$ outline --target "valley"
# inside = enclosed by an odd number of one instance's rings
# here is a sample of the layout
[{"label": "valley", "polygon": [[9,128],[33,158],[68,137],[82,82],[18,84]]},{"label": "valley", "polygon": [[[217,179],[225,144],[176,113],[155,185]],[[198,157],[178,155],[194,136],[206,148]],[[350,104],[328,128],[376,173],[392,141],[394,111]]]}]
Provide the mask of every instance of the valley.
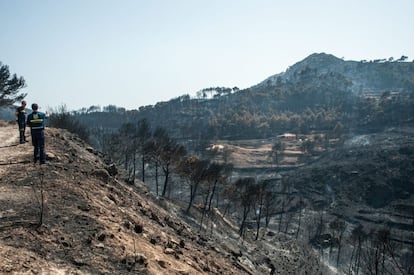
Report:
[{"label": "valley", "polygon": [[[114,106],[84,108],[78,111],[61,110],[52,114],[47,124],[48,165],[38,168],[30,162],[30,144],[18,146],[12,133],[14,122],[1,121],[0,143],[1,207],[0,243],[5,264],[0,265],[0,272],[41,272],[174,274],[414,274],[414,63],[404,60],[347,61],[325,53],[315,53],[289,67],[285,72],[278,73],[247,89],[211,87],[200,90],[195,98],[187,94],[162,102],[128,111]],[[44,209],[40,207],[43,182],[47,189]],[[8,121],[13,108],[9,106],[0,112]],[[46,219],[39,223],[37,215],[44,210]]]}]

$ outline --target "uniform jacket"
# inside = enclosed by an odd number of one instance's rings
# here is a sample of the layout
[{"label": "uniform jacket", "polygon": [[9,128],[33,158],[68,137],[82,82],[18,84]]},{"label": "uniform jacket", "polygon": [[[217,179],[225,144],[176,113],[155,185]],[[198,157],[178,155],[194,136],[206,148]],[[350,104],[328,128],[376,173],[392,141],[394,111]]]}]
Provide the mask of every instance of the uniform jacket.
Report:
[{"label": "uniform jacket", "polygon": [[45,126],[45,120],[47,117],[45,113],[35,111],[28,115],[27,120],[27,125],[33,130],[43,130]]},{"label": "uniform jacket", "polygon": [[25,107],[23,106],[21,106],[16,109],[16,113],[17,121],[20,122],[25,122],[26,118],[26,114]]}]

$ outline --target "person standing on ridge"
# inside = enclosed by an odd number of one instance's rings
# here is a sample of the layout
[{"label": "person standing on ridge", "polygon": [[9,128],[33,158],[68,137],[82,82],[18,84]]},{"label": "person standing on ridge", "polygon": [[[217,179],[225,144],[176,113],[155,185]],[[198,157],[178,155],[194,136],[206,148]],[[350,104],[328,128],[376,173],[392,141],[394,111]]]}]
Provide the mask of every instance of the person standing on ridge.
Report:
[{"label": "person standing on ridge", "polygon": [[16,120],[18,124],[19,132],[20,144],[27,142],[26,139],[25,135],[26,123],[26,110],[25,108],[27,103],[25,102],[27,101],[22,101],[21,104],[21,106],[16,109],[16,114],[15,112],[16,118]]},{"label": "person standing on ridge", "polygon": [[45,121],[48,113],[46,111],[46,114],[38,111],[38,104],[34,103],[33,102],[32,106],[32,113],[28,115],[27,120],[27,124],[31,129],[32,143],[34,147],[34,164],[40,159],[40,164],[45,164],[46,159],[45,148],[45,133],[44,135]]}]

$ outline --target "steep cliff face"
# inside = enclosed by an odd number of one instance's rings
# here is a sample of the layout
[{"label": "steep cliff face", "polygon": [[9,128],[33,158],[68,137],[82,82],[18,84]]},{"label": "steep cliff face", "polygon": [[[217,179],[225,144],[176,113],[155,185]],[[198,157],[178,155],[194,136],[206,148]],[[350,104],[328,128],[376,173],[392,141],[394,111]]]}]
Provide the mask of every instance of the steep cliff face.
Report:
[{"label": "steep cliff face", "polygon": [[73,135],[63,130],[46,128],[47,165],[36,165],[32,164],[32,147],[29,143],[17,146],[17,129],[12,125],[2,122],[0,136],[0,273],[21,273],[134,274],[265,274],[276,268],[286,274],[318,273],[319,263],[313,253],[300,245],[289,240],[284,240],[273,234],[265,235],[260,242],[241,241],[238,236],[233,225],[218,212],[213,234],[201,231],[194,224],[192,215],[183,215],[180,207],[166,200],[155,200],[142,184],[128,185],[122,182],[122,177],[114,167],[105,163],[100,154]]}]

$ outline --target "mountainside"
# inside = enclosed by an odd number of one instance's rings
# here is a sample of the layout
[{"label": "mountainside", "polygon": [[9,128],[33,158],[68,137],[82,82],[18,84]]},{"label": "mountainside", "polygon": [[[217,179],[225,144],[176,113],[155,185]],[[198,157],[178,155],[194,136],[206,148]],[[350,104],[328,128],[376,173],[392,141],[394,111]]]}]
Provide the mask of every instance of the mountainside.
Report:
[{"label": "mountainside", "polygon": [[[398,60],[346,61],[327,54],[314,54],[292,66],[285,72],[271,77],[256,86],[243,90],[216,87],[203,89],[196,99],[186,95],[168,101],[130,111],[120,108],[107,108],[105,112],[83,112],[51,115],[48,125],[71,126],[76,133],[82,123],[97,151],[66,131],[48,128],[48,164],[39,168],[30,163],[31,145],[15,145],[18,138],[10,135],[15,129],[14,124],[4,126],[0,134],[0,220],[1,258],[5,258],[7,264],[0,265],[0,272],[13,271],[16,262],[20,272],[36,270],[89,273],[197,274],[201,273],[244,274],[328,274],[337,272],[352,274],[410,274],[414,273],[414,179],[414,62],[406,62],[403,57]],[[41,206],[39,197],[42,184],[47,192],[43,223],[37,228]],[[106,163],[98,151],[106,152],[118,166]],[[20,246],[26,249],[22,257],[15,253]]]},{"label": "mountainside", "polygon": [[355,136],[345,141],[344,145],[330,152],[323,153],[315,160],[302,167],[282,174],[297,190],[299,194],[307,198],[309,208],[322,209],[331,215],[339,217],[347,221],[352,226],[362,224],[368,229],[387,228],[391,230],[394,238],[403,243],[414,245],[410,236],[414,230],[414,162],[414,128],[394,128],[382,133],[368,134]]},{"label": "mountainside", "polygon": [[30,143],[18,145],[15,126],[2,123],[0,136],[0,273],[29,273],[124,274],[264,274],[277,271],[282,274],[315,274],[320,272],[320,265],[313,252],[300,244],[275,233],[265,235],[262,241],[250,242],[239,239],[234,225],[217,210],[213,234],[198,230],[190,215],[184,215],[178,206],[169,201],[154,199],[140,183],[129,185],[122,182],[122,175],[116,173],[115,167],[106,163],[98,153],[75,136],[61,129],[46,128],[47,164],[39,166],[32,163],[32,147]]},{"label": "mountainside", "polygon": [[303,60],[296,63],[283,72],[270,77],[256,86],[255,87],[271,86],[276,84],[279,78],[285,81],[293,80],[298,77],[298,73],[304,70],[309,69],[317,70],[319,75],[327,73],[338,73],[343,75],[352,82],[352,88],[354,92],[380,93],[387,90],[392,90],[405,91],[414,89],[414,62],[405,62],[405,57],[395,60],[390,60],[380,59],[372,61],[360,61],[344,60],[329,54],[323,53],[314,53]]},{"label": "mountainside", "polygon": [[306,134],[311,131],[331,131],[340,123],[346,132],[376,131],[395,125],[412,124],[414,115],[414,62],[407,62],[402,59],[390,61],[382,60],[368,61],[346,61],[329,54],[322,53],[312,55],[293,65],[285,72],[277,74],[250,88],[242,90],[219,87],[212,87],[201,90],[198,97],[194,98],[184,94],[167,102],[160,102],[154,105],[142,106],[137,110],[101,112],[77,113],[76,116],[85,127],[92,128],[97,147],[97,137],[102,128],[112,132],[118,129],[123,122],[134,122],[145,118],[152,126],[165,128],[176,138],[185,140],[210,139],[244,139],[272,137],[287,131]]}]

